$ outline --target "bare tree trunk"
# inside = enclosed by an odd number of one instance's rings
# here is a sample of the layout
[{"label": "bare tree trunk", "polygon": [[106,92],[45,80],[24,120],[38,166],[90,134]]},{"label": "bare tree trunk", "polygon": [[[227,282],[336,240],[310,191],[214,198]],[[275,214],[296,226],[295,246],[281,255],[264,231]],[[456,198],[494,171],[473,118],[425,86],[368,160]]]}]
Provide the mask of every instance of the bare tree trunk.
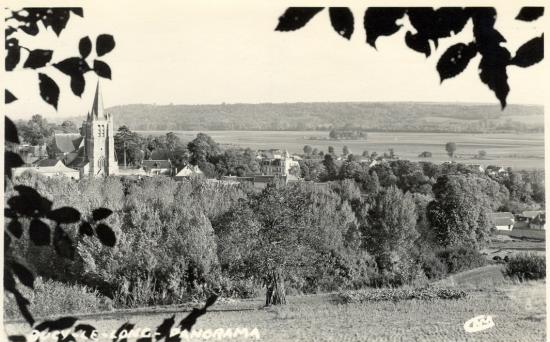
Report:
[{"label": "bare tree trunk", "polygon": [[277,270],[270,271],[266,285],[266,306],[275,305],[286,304],[286,297],[284,285],[284,279],[281,271],[277,269]]}]

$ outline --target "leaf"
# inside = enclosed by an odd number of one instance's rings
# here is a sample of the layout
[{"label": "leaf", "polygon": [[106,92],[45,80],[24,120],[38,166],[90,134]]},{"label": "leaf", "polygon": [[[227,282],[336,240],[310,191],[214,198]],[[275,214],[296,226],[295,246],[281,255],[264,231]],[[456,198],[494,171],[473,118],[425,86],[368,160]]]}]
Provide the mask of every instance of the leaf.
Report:
[{"label": "leaf", "polygon": [[396,21],[404,16],[405,12],[405,8],[377,7],[370,7],[365,11],[364,20],[364,26],[367,37],[367,43],[376,48],[376,40],[381,36],[388,36],[394,34],[400,29],[402,25],[397,25]]},{"label": "leaf", "polygon": [[39,28],[36,21],[31,21],[33,22],[27,22],[26,24],[19,26],[19,30],[20,29],[27,34],[32,36],[36,36],[39,32]]},{"label": "leaf", "polygon": [[7,227],[8,231],[17,238],[19,238],[21,237],[23,232],[22,225],[20,221],[16,219],[12,219],[9,223]]},{"label": "leaf", "polygon": [[516,52],[515,56],[511,59],[510,64],[522,67],[528,67],[540,62],[544,57],[544,33],[540,37],[536,37],[532,39],[520,46]]},{"label": "leaf", "polygon": [[19,192],[20,196],[15,196],[8,199],[8,204],[10,208],[21,214],[25,216],[36,217],[42,216],[51,210],[52,202],[47,199],[43,197],[34,189],[30,187],[21,185],[18,185],[13,188]]},{"label": "leaf", "polygon": [[18,133],[16,126],[6,115],[5,117],[5,140],[12,143],[19,144],[19,140]]},{"label": "leaf", "polygon": [[427,57],[431,54],[431,50],[430,45],[428,39],[418,34],[412,34],[412,32],[408,31],[407,30],[405,37],[405,41],[408,47],[418,52],[424,53]]},{"label": "leaf", "polygon": [[135,324],[132,324],[128,322],[126,322],[118,328],[116,332],[114,334],[113,342],[123,342],[119,339],[119,335],[124,331],[128,332],[132,330],[134,328]]},{"label": "leaf", "polygon": [[30,288],[34,289],[34,276],[30,270],[29,270],[24,266],[14,261],[13,261],[9,263],[9,264],[13,272],[17,277],[22,284]]},{"label": "leaf", "polygon": [[111,209],[105,208],[101,207],[103,208],[98,208],[93,210],[92,212],[92,216],[94,221],[99,221],[104,219],[110,216],[113,212]]},{"label": "leaf", "polygon": [[9,248],[11,244],[11,238],[9,234],[6,233],[8,232],[4,232],[4,249],[6,252]]},{"label": "leaf", "polygon": [[113,231],[112,230],[108,225],[104,224],[98,224],[96,228],[96,233],[98,237],[102,244],[109,247],[113,247],[116,243],[116,237]]},{"label": "leaf", "polygon": [[7,26],[9,27],[6,27],[5,32],[5,37],[7,37],[13,33],[17,31],[17,29],[11,26]]},{"label": "leaf", "polygon": [[289,7],[279,18],[279,22],[275,30],[278,31],[293,31],[301,28],[307,24],[313,17],[323,9],[323,7]]},{"label": "leaf", "polygon": [[81,75],[86,72],[91,70],[89,66],[85,60],[79,57],[71,57],[59,62],[52,65],[63,73],[72,77],[77,75]]},{"label": "leaf", "polygon": [[506,68],[509,60],[504,57],[497,57],[498,55],[494,56],[483,56],[480,62],[479,69],[479,75],[481,80],[493,91],[500,102],[503,110],[506,105],[506,98],[510,89],[507,82],[508,78]]},{"label": "leaf", "polygon": [[83,17],[83,9],[80,7],[76,7],[72,8],[69,8],[70,11],[77,15],[81,17]]},{"label": "leaf", "polygon": [[461,31],[470,17],[469,13],[466,9],[455,7],[443,7],[436,10],[429,7],[413,7],[407,9],[407,14],[410,22],[417,32],[418,36],[426,40],[433,40],[436,46],[438,45],[438,39],[448,37]]},{"label": "leaf", "polygon": [[526,21],[533,21],[537,19],[543,15],[544,13],[544,7],[522,7],[515,19],[517,20]]},{"label": "leaf", "polygon": [[5,89],[5,104],[8,104],[17,100],[17,98],[7,89]]},{"label": "leaf", "polygon": [[43,100],[47,103],[51,105],[57,110],[58,103],[60,90],[55,81],[45,74],[39,72],[39,82],[40,94]]},{"label": "leaf", "polygon": [[81,38],[79,42],[79,52],[82,58],[87,58],[90,53],[92,49],[92,43],[89,37],[87,36],[82,38]]},{"label": "leaf", "polygon": [[75,333],[79,333],[77,332],[82,331],[84,332],[84,336],[91,340],[92,333],[97,329],[93,326],[88,324],[78,324],[74,329]]},{"label": "leaf", "polygon": [[93,236],[93,230],[91,224],[87,222],[83,222],[80,226],[79,229],[79,233],[83,235]]},{"label": "leaf", "polygon": [[[64,28],[65,28],[70,17],[70,12],[68,8],[54,8],[52,14],[45,20],[42,20],[47,28],[48,25],[50,25],[56,34],[58,37]],[[47,25],[46,21],[49,23]]]},{"label": "leaf", "polygon": [[93,69],[96,73],[99,76],[105,78],[111,79],[111,70],[109,66],[105,63],[99,60],[94,60],[94,65]]},{"label": "leaf", "polygon": [[100,34],[96,39],[96,51],[98,56],[100,57],[108,53],[113,50],[115,46],[115,42],[113,36],[109,34]]},{"label": "leaf", "polygon": [[353,33],[354,29],[354,18],[352,13],[349,8],[345,7],[329,7],[329,16],[331,21],[331,25],[338,34],[347,39],[350,39]]},{"label": "leaf", "polygon": [[85,86],[85,79],[83,75],[84,74],[76,74],[72,76],[71,75],[71,79],[70,83],[71,89],[74,95],[81,97],[82,93],[84,92]]},{"label": "leaf", "polygon": [[57,254],[65,258],[70,259],[74,259],[75,252],[75,248],[72,241],[68,235],[60,226],[56,226],[54,233],[54,237],[53,242],[54,248]]},{"label": "leaf", "polygon": [[50,228],[44,223],[38,219],[33,219],[30,224],[29,231],[29,235],[31,240],[35,245],[40,246],[49,245],[51,240],[50,233]]},{"label": "leaf", "polygon": [[473,42],[468,45],[461,43],[456,44],[450,47],[443,53],[438,62],[436,68],[440,76],[441,83],[446,79],[451,78],[456,76],[465,70],[471,60],[477,53],[476,45]]},{"label": "leaf", "polygon": [[161,340],[163,338],[167,339],[170,337],[170,333],[175,322],[175,315],[170,316],[172,317],[166,319],[157,327],[155,336],[157,340]]},{"label": "leaf", "polygon": [[26,335],[9,335],[8,337],[8,341],[13,342],[26,342],[27,340],[25,336]]},{"label": "leaf", "polygon": [[10,151],[6,151],[4,152],[5,156],[4,163],[5,164],[4,171],[6,176],[11,179],[12,175],[12,169],[24,165],[24,163],[19,154]]},{"label": "leaf", "polygon": [[21,55],[20,54],[20,47],[16,38],[10,38],[5,41],[6,56],[5,59],[5,71],[12,71],[16,67],[20,60]]},{"label": "leaf", "polygon": [[76,323],[77,319],[76,317],[63,317],[56,320],[47,320],[41,323],[34,327],[34,330],[43,331],[59,331],[71,328],[75,323]]},{"label": "leaf", "polygon": [[47,50],[37,49],[31,51],[26,61],[23,66],[25,68],[30,68],[35,69],[43,67],[51,60],[53,54],[53,50]]},{"label": "leaf", "polygon": [[80,221],[80,212],[74,208],[70,207],[62,207],[55,210],[50,211],[46,216],[46,217],[59,223],[72,223]]},{"label": "leaf", "polygon": [[14,219],[18,218],[17,217],[17,215],[15,211],[10,208],[6,208],[5,206],[4,211],[4,217]]}]

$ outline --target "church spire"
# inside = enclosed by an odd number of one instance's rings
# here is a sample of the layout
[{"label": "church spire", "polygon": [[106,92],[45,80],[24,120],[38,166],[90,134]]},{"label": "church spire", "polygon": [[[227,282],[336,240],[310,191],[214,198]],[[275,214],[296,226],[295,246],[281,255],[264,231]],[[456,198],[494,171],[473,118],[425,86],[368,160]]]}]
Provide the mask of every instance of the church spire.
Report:
[{"label": "church spire", "polygon": [[92,119],[96,118],[99,119],[104,119],[106,118],[106,114],[104,112],[103,103],[101,94],[100,89],[100,84],[99,79],[98,81],[94,98],[94,100],[91,112]]}]

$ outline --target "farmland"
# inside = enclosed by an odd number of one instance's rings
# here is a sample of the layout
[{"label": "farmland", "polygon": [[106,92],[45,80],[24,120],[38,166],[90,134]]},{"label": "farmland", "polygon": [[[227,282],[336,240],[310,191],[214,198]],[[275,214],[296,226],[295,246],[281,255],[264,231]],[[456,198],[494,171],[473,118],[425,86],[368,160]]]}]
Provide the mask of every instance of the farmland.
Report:
[{"label": "farmland", "polygon": [[[511,341],[545,341],[545,283],[540,281],[517,284],[500,280],[500,284],[484,288],[482,292],[472,288],[466,298],[451,300],[438,299],[430,300],[405,300],[397,302],[387,301],[341,304],[335,294],[303,296],[291,296],[287,306],[263,308],[261,299],[247,300],[215,304],[211,311],[199,319],[193,330],[246,328],[250,331],[257,328],[262,341],[286,341],[305,340],[328,341],[396,341],[406,340],[439,341],[477,341],[488,340]],[[99,317],[90,316],[82,320],[93,325],[102,333],[113,331],[125,322],[135,323],[137,328],[155,327],[174,312],[177,322],[186,314],[173,307],[146,314],[124,313]],[[491,315],[496,326],[483,331],[472,333],[465,332],[463,325],[468,320],[479,315]],[[24,332],[23,324],[8,324],[5,330],[9,333]],[[500,272],[485,269],[476,273],[488,277]],[[459,277],[461,288],[468,277]]]},{"label": "farmland", "polygon": [[[424,160],[439,163],[450,160],[444,148],[446,142],[457,142],[457,161],[470,164],[510,166],[515,169],[544,169],[544,137],[543,133],[507,134],[428,133],[368,132],[368,140],[328,140],[328,132],[322,131],[204,131],[220,144],[259,149],[269,149],[273,148],[286,149],[292,153],[301,153],[305,144],[326,152],[329,146],[333,146],[337,153],[341,152],[343,145],[348,146],[352,153],[361,154],[364,150],[381,154],[393,148],[399,158],[415,161]],[[192,140],[199,131],[176,131],[181,139],[186,142]],[[476,159],[472,157],[481,150],[487,151],[486,159]],[[144,135],[162,135],[167,131],[139,131]],[[419,158],[418,155],[425,150],[432,153],[432,158]]]}]

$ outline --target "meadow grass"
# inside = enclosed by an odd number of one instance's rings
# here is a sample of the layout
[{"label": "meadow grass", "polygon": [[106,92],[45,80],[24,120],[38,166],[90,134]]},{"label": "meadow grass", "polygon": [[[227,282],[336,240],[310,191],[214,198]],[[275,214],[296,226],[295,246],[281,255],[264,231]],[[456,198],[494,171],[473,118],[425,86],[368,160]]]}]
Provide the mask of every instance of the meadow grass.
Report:
[{"label": "meadow grass", "polygon": [[[243,328],[258,329],[262,341],[467,341],[545,341],[545,281],[518,282],[507,281],[497,286],[473,287],[468,296],[460,299],[448,299],[384,301],[341,304],[336,293],[306,296],[289,296],[287,305],[263,308],[261,299],[215,304],[211,311],[199,319],[194,329]],[[144,314],[119,313],[108,317],[89,317],[81,322],[94,324],[101,332],[110,332],[129,320],[138,327],[155,327],[172,314],[165,312]],[[493,328],[475,333],[467,333],[464,329],[464,322],[478,315],[491,315],[495,324]],[[7,333],[24,332],[24,324],[7,324]],[[187,314],[183,312],[176,312],[176,322]]]}]

